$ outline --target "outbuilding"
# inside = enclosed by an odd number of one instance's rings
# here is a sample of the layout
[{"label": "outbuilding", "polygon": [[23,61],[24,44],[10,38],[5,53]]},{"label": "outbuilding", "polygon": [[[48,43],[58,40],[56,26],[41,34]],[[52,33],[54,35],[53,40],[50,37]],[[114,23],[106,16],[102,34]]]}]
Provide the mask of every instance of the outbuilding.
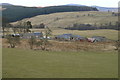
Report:
[{"label": "outbuilding", "polygon": [[92,38],[96,39],[93,41],[95,42],[102,42],[107,41],[107,38],[103,36],[93,36]]},{"label": "outbuilding", "polygon": [[41,32],[35,32],[33,33],[24,33],[22,34],[22,38],[28,39],[32,37],[32,36],[39,39],[43,38],[43,33]]}]

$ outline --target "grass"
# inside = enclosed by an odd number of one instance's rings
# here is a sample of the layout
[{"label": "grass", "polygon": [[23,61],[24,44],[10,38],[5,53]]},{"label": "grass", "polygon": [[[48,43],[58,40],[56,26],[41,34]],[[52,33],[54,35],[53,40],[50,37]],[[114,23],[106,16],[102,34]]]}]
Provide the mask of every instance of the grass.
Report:
[{"label": "grass", "polygon": [[118,31],[117,30],[113,30],[105,29],[107,30],[103,29],[105,30],[86,30],[82,31],[76,30],[59,30],[53,31],[53,34],[58,34],[67,33],[71,33],[83,36],[87,37],[98,36],[104,36],[108,38],[108,39],[117,40],[118,38]]},{"label": "grass", "polygon": [[[109,39],[114,40],[118,40],[118,30],[105,29],[95,30],[72,30],[58,29],[52,29],[52,37],[55,35],[67,34],[72,33],[70,34],[80,35],[86,37],[99,36],[104,36]],[[46,29],[31,29],[32,31],[37,32],[43,32],[44,34],[45,30]],[[13,33],[12,29],[11,32],[12,33]]]},{"label": "grass", "polygon": [[[108,38],[108,39],[117,40],[118,38],[118,31],[116,30],[107,30],[109,29],[103,30],[87,30],[83,31],[77,30],[70,30],[60,29],[62,28],[69,27],[73,26],[74,23],[83,24],[96,24],[98,26],[101,24],[106,24],[106,23],[108,24],[110,22],[113,24],[117,23],[115,22],[118,21],[118,17],[116,16],[112,16],[112,12],[107,12],[91,11],[81,11],[79,12],[65,12],[55,13],[44,15],[40,15],[30,18],[23,19],[22,21],[27,21],[27,20],[31,21],[32,25],[41,25],[39,24],[43,23],[51,29],[52,29],[53,33],[51,34],[56,35],[67,33],[71,33],[87,37],[98,36],[104,36]],[[34,31],[44,31],[43,29],[39,30],[40,29],[36,30],[31,30]],[[88,16],[88,14],[92,14],[94,16]],[[15,22],[13,23],[11,24],[13,24],[17,23]]]},{"label": "grass", "polygon": [[[30,18],[23,19],[23,21],[24,21],[28,20],[32,22],[32,25],[40,25],[40,23],[43,23],[50,28],[55,28],[62,27],[60,28],[70,27],[75,23],[84,24],[88,24],[86,23],[100,25],[101,23],[104,24],[111,22],[113,23],[111,24],[115,24],[116,22],[117,20],[118,22],[118,17],[116,16],[112,16],[112,12],[108,12],[110,13],[106,12],[92,11],[81,11],[79,12],[64,12],[56,13],[45,15],[40,15]],[[88,14],[92,14],[94,16],[88,16]],[[85,16],[82,15],[87,15]],[[56,19],[59,18],[58,20]]]},{"label": "grass", "polygon": [[58,52],[50,51],[52,52],[42,51],[23,50],[7,48],[3,48],[3,78],[117,78],[118,72],[118,56],[117,52],[114,51],[110,52],[88,52],[84,51],[76,52]]},{"label": "grass", "polygon": [[[118,31],[116,30],[105,29],[97,30],[72,30],[58,29],[52,29],[52,35],[59,35],[67,33],[68,35],[70,33],[83,36],[87,37],[98,36],[105,36],[106,38],[114,40],[118,40]],[[43,31],[44,33],[44,30],[42,29],[33,29],[32,31],[40,32]]]}]

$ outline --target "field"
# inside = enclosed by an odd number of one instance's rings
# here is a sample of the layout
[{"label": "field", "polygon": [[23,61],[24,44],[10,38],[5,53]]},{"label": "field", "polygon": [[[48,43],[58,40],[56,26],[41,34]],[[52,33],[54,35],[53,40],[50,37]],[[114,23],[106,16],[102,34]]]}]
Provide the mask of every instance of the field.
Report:
[{"label": "field", "polygon": [[[114,40],[118,40],[118,35],[119,37],[118,32],[120,31],[108,29],[92,30],[72,30],[58,29],[52,29],[52,33],[51,37],[53,37],[57,35],[66,34],[70,34],[68,33],[78,35],[86,37],[99,36],[104,36],[109,39]],[[46,29],[31,29],[31,31],[38,32],[43,32],[44,34],[45,30]],[[14,33],[13,32],[10,28],[10,34]]]},{"label": "field", "polygon": [[[58,29],[52,29],[52,33],[53,37],[55,35],[67,34],[72,33],[70,34],[80,35],[86,37],[99,36],[104,36],[109,39],[114,40],[118,40],[118,31],[116,30],[105,29],[97,30],[72,30]],[[42,29],[33,29],[32,31],[36,32],[40,32],[43,31],[44,33],[44,30]]]},{"label": "field", "polygon": [[39,51],[25,50],[17,49],[3,48],[3,78],[117,78],[118,76],[118,56],[117,51],[110,51],[104,52],[106,51],[98,52],[91,51],[87,52],[88,51],[71,52],[67,51],[67,52],[46,51],[42,51],[38,50]]},{"label": "field", "polygon": [[[53,31],[52,33],[53,35],[57,35],[66,33],[70,33],[79,35],[87,37],[98,36],[104,36],[108,38],[108,39],[117,40],[118,38],[118,31],[116,30],[111,30],[107,29],[103,30],[104,29],[100,30],[83,30],[85,31],[79,30],[66,30],[62,28],[69,27],[74,26],[72,25],[76,23],[81,24],[92,24],[92,25],[96,24],[96,27],[101,25],[102,24],[104,25],[110,23],[110,21],[112,25],[117,23],[115,22],[118,21],[118,17],[116,16],[112,16],[112,12],[107,12],[91,11],[82,11],[80,12],[67,12],[55,13],[44,15],[40,15],[33,17],[24,19],[21,21],[31,21],[31,22],[33,26],[36,25],[41,25],[39,24],[43,23],[47,26]],[[39,29],[33,30],[32,28],[32,31],[41,32],[41,30]],[[16,24],[18,21],[13,23],[11,24]],[[88,16],[88,14],[92,15],[93,16]]]},{"label": "field", "polygon": [[[39,49],[39,50],[34,46],[35,50],[30,50],[28,42],[28,40],[23,39],[22,41],[21,39],[21,44],[17,45],[15,49],[7,48],[10,46],[6,43],[6,39],[3,39],[3,72],[2,74],[3,78],[117,78],[118,76],[118,54],[116,50],[115,49],[115,41],[107,42],[90,43],[86,42],[77,42],[61,41],[49,40],[50,44],[51,45],[47,45],[48,51],[43,51]],[[100,36],[104,36],[109,39],[114,40],[118,40],[118,31],[116,30],[105,29],[97,30],[83,30],[85,31],[79,30],[68,30],[62,29],[66,27],[71,27],[74,23],[85,24],[90,24],[94,25],[94,24],[98,25],[96,27],[102,24],[107,24],[111,22],[114,24],[118,21],[117,16],[112,16],[112,12],[108,12],[90,11],[83,11],[81,12],[70,12],[56,13],[45,15],[40,15],[30,18],[24,19],[21,21],[27,21],[27,20],[31,21],[32,25],[38,25],[42,23],[43,23],[47,26],[52,30],[52,35],[50,35],[53,39],[55,35],[59,35],[67,33],[67,34],[72,33],[70,34],[80,35],[85,37]],[[31,29],[31,31],[36,32],[41,32],[41,30],[44,34],[45,29]],[[13,33],[12,30],[8,33]],[[92,15],[93,16],[88,16],[88,14]],[[17,22],[15,22],[11,24],[15,24]]]},{"label": "field", "polygon": [[[41,25],[39,24],[43,23],[50,28],[57,28],[61,27],[59,28],[71,27],[74,23],[83,24],[90,24],[94,25],[95,24],[99,26],[99,25],[104,24],[111,22],[113,23],[111,24],[115,24],[116,22],[117,20],[118,22],[118,17],[116,16],[112,16],[112,12],[108,12],[110,13],[106,12],[92,11],[82,11],[80,12],[66,12],[56,13],[44,15],[40,15],[33,17],[24,19],[21,21],[31,21],[32,25]],[[93,16],[88,16],[88,14],[92,15]],[[17,22],[13,23],[14,24]]]}]

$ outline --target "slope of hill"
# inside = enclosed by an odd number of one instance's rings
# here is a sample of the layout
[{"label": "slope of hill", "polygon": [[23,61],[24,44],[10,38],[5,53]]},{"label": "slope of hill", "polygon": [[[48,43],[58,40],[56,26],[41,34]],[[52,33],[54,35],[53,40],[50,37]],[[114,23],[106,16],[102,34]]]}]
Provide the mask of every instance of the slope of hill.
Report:
[{"label": "slope of hill", "polygon": [[[104,12],[109,11],[114,12],[118,12],[118,8],[116,7],[107,7],[95,6],[89,6],[95,8],[96,8],[100,11],[106,11]],[[75,4],[66,4],[66,6],[85,6],[87,5]]]},{"label": "slope of hill", "polygon": [[100,11],[109,11],[114,12],[118,12],[118,8],[108,7],[103,7],[97,6],[93,6],[91,7],[95,7]]},{"label": "slope of hill", "polygon": [[7,5],[11,5],[13,4],[7,3],[0,3],[0,6]]},{"label": "slope of hill", "polygon": [[72,4],[67,4],[64,6],[85,6],[87,5],[75,4],[70,3]]},{"label": "slope of hill", "polygon": [[8,21],[12,22],[20,20],[26,18],[28,18],[39,15],[47,14],[61,12],[67,12],[82,11],[99,11],[95,8],[84,6],[53,6],[40,8],[34,7],[28,7],[22,6],[8,5],[7,6],[6,4],[1,7],[4,8],[3,13],[3,17],[7,18],[8,20]]},{"label": "slope of hill", "polygon": [[[116,16],[112,16],[112,12],[106,12],[90,11],[85,11],[81,12],[68,12],[56,13],[45,15],[40,15],[30,18],[23,19],[23,21],[27,21],[25,20],[31,21],[33,25],[41,25],[39,24],[43,23],[51,28],[64,28],[74,26],[72,25],[76,23],[81,24],[90,24],[95,25],[93,24],[99,25],[104,24],[108,23],[107,24],[111,22],[111,24],[115,24],[116,22],[117,20],[118,22],[118,17]],[[87,15],[89,14],[90,16]]]}]

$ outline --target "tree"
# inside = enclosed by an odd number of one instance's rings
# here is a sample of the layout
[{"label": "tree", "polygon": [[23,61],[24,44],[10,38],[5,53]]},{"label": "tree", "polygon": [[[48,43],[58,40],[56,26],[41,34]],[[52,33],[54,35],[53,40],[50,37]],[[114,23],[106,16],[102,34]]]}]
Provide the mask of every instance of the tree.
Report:
[{"label": "tree", "polygon": [[12,27],[12,29],[14,33],[15,35],[17,31],[18,31],[16,27]]},{"label": "tree", "polygon": [[30,21],[27,21],[26,24],[26,30],[27,32],[31,32],[32,31],[28,30],[32,28],[32,25]]},{"label": "tree", "polygon": [[51,35],[52,35],[52,30],[46,26],[45,34],[45,38],[42,39],[38,41],[36,41],[36,47],[39,47],[39,45],[42,50],[47,50],[47,46],[50,44],[48,40],[48,36]]},{"label": "tree", "polygon": [[43,23],[41,23],[39,27],[40,28],[45,28],[45,24]]},{"label": "tree", "polygon": [[49,42],[44,39],[42,39],[36,42],[36,46],[41,48],[42,50],[46,50],[46,46],[48,43]]},{"label": "tree", "polygon": [[116,50],[119,50],[120,48],[120,40],[117,40],[115,43]]},{"label": "tree", "polygon": [[95,22],[94,24],[95,28],[97,25]]},{"label": "tree", "polygon": [[31,37],[28,41],[30,48],[31,49],[33,49],[33,47],[36,43],[36,40],[34,36],[31,36]]},{"label": "tree", "polygon": [[46,25],[45,36],[46,41],[47,40],[49,35],[52,35],[52,30],[48,27]]},{"label": "tree", "polygon": [[8,23],[8,19],[4,17],[2,17],[2,25],[3,37],[5,34],[5,28],[6,28]]},{"label": "tree", "polygon": [[12,29],[12,24],[8,23],[8,25],[7,23],[5,29],[7,34],[9,34],[9,31],[11,27]]},{"label": "tree", "polygon": [[74,23],[73,26],[74,27],[78,27],[79,26],[78,23]]},{"label": "tree", "polygon": [[32,28],[32,25],[30,21],[25,22],[27,23],[28,28]]},{"label": "tree", "polygon": [[109,26],[113,25],[112,24],[112,22],[109,22]]},{"label": "tree", "polygon": [[16,36],[13,37],[12,35],[8,35],[6,36],[7,42],[8,43],[9,43],[11,48],[15,48],[17,44],[20,44],[20,37]]},{"label": "tree", "polygon": [[101,27],[104,25],[101,23],[100,26]]},{"label": "tree", "polygon": [[87,16],[85,14],[82,16]]},{"label": "tree", "polygon": [[30,21],[18,21],[17,25],[16,25],[12,28],[14,33],[18,32],[19,33],[23,33],[21,32],[25,33],[30,32],[32,31],[28,29],[32,28],[32,25]]},{"label": "tree", "polygon": [[87,15],[90,16],[90,14]]}]

